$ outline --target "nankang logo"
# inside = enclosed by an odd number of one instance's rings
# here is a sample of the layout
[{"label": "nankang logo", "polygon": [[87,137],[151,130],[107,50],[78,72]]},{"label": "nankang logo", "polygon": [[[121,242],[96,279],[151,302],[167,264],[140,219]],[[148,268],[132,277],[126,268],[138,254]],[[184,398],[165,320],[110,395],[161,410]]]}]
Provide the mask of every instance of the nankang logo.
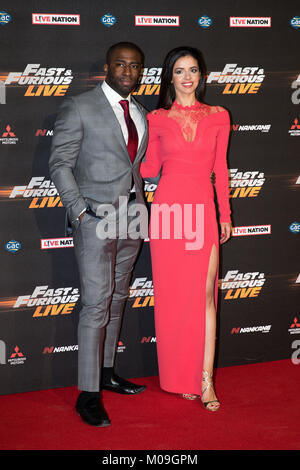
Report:
[{"label": "nankang logo", "polygon": [[290,25],[294,28],[296,29],[300,28],[300,17],[298,16],[293,17],[290,21]]},{"label": "nankang logo", "polygon": [[15,240],[11,240],[5,244],[5,249],[11,253],[14,253],[20,250],[21,248],[21,243]]},{"label": "nankang logo", "polygon": [[11,15],[3,11],[1,12],[0,13],[0,23],[1,25],[5,25],[9,23],[10,22],[12,18]]},{"label": "nankang logo", "polygon": [[212,24],[212,19],[209,17],[205,15],[204,15],[198,19],[198,25],[205,29],[211,26]]},{"label": "nankang logo", "polygon": [[69,352],[78,351],[78,345],[68,345],[70,346],[66,346],[54,347],[56,346],[45,347],[43,351],[43,354],[53,354],[63,352]]},{"label": "nankang logo", "polygon": [[293,233],[299,233],[300,231],[300,223],[298,222],[293,222],[289,227],[290,231]]},{"label": "nankang logo", "polygon": [[259,332],[260,333],[269,333],[271,329],[271,325],[265,325],[263,326],[243,327],[236,327],[232,328],[231,332],[232,336],[234,334],[253,333]]},{"label": "nankang logo", "polygon": [[117,21],[117,20],[114,16],[109,13],[108,13],[103,16],[102,16],[100,20],[102,24],[108,27],[110,27],[114,25]]}]

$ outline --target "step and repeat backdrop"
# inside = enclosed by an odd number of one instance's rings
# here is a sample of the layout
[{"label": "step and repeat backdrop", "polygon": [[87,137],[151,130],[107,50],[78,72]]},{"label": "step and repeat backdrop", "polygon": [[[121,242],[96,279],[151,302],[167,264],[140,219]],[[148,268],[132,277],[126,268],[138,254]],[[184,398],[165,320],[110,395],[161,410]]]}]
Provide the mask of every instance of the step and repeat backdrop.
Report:
[{"label": "step and repeat backdrop", "polygon": [[[299,302],[300,280],[299,249],[300,225],[299,202],[300,174],[299,162],[300,130],[300,65],[299,61],[300,9],[296,10],[294,2],[262,1],[243,2],[210,0],[196,1],[125,1],[28,0],[24,1],[1,1],[0,7],[1,66],[0,71],[0,208],[1,219],[0,348],[0,393],[4,394],[77,384],[77,324],[80,307],[80,290],[72,239],[64,234],[65,212],[56,189],[49,177],[48,164],[53,127],[59,106],[64,98],[86,91],[104,79],[105,51],[114,43],[125,40],[137,43],[145,51],[145,66],[135,97],[150,111],[156,107],[163,59],[170,49],[183,45],[198,47],[202,51],[207,67],[206,103],[225,107],[230,112],[232,127],[228,155],[233,230],[232,237],[220,250],[220,269],[216,368],[289,358],[298,365],[300,353],[300,317]],[[133,274],[118,348],[116,369],[124,378],[157,375],[156,340],[154,322],[154,299],[149,244],[145,241]],[[156,188],[155,184],[145,181],[145,197],[150,207]],[[170,285],[170,300],[178,294]]]}]

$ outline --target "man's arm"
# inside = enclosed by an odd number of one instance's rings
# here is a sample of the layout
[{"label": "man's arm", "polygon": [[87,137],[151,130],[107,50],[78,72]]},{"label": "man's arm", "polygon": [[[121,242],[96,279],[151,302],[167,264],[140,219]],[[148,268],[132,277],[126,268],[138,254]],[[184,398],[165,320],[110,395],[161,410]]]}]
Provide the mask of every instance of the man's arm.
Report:
[{"label": "man's arm", "polygon": [[68,98],[62,104],[55,124],[52,142],[49,164],[50,176],[57,189],[63,204],[68,213],[69,219],[73,223],[81,214],[82,216],[86,206],[84,199],[80,193],[73,171],[76,165],[83,137],[83,127],[80,115],[75,102],[72,98]]}]

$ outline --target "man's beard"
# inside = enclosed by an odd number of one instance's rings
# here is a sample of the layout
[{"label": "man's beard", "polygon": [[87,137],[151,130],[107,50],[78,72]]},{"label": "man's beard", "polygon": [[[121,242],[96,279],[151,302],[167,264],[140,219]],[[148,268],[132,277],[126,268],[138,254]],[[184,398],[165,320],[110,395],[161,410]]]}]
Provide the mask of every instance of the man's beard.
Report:
[{"label": "man's beard", "polygon": [[127,96],[137,87],[138,83],[131,80],[128,81],[130,81],[130,85],[123,85],[121,80],[123,79],[117,80],[115,79],[108,74],[106,80],[109,85],[112,88],[119,94],[122,96]]}]

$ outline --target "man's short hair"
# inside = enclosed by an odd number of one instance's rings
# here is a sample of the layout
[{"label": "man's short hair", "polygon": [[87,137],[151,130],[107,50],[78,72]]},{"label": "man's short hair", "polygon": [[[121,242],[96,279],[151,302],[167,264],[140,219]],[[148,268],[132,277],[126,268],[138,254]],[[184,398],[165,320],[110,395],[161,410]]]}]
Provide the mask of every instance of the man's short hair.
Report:
[{"label": "man's short hair", "polygon": [[135,44],[130,42],[120,42],[111,46],[108,50],[106,54],[106,64],[110,64],[112,55],[116,49],[125,48],[134,50],[138,52],[139,53],[141,57],[141,62],[143,66],[144,62],[144,54],[142,50]]}]

